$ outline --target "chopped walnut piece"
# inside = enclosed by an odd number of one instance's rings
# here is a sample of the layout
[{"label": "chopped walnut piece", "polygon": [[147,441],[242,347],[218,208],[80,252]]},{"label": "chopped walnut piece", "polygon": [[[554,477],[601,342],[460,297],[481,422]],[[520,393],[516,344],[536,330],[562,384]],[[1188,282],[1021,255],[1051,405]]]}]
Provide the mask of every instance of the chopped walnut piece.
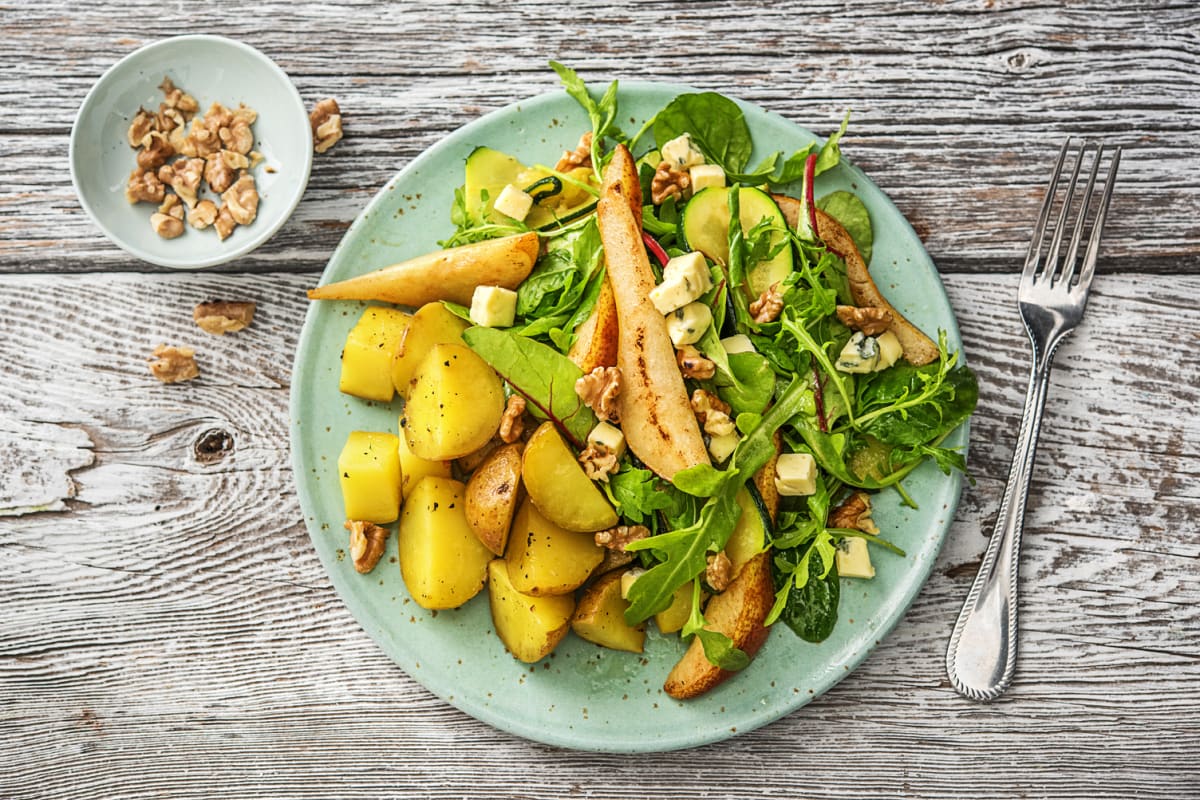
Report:
[{"label": "chopped walnut piece", "polygon": [[130,147],[139,148],[145,138],[156,129],[157,121],[155,115],[140,107],[128,129],[127,136]]},{"label": "chopped walnut piece", "polygon": [[691,345],[686,345],[677,350],[677,362],[684,377],[701,380],[711,379],[715,374],[715,363],[702,355],[697,348]]},{"label": "chopped walnut piece", "polygon": [[155,170],[166,162],[174,153],[174,149],[165,134],[155,131],[148,134],[142,141],[142,148],[138,153],[136,159],[139,167],[146,170]]},{"label": "chopped walnut piece", "polygon": [[314,143],[314,148],[317,153],[324,153],[340,140],[343,136],[342,119],[339,105],[335,99],[327,98],[318,102],[310,113],[310,122]]},{"label": "chopped walnut piece", "polygon": [[670,161],[665,160],[659,163],[651,182],[651,199],[655,205],[661,205],[669,197],[674,197],[677,202],[687,199],[690,195],[691,187],[691,180],[688,170],[675,167]]},{"label": "chopped walnut piece", "polygon": [[185,229],[182,219],[176,217],[168,214],[160,213],[154,213],[150,219],[151,228],[161,237],[165,239],[172,239],[181,235]]},{"label": "chopped walnut piece", "polygon": [[233,185],[236,175],[236,171],[222,155],[220,150],[207,155],[205,159],[204,178],[213,192],[224,193]]},{"label": "chopped walnut piece", "polygon": [[361,574],[366,574],[372,571],[384,553],[387,538],[390,532],[387,528],[369,522],[354,520],[347,520],[343,526],[350,532],[350,554],[356,571]]},{"label": "chopped walnut piece", "polygon": [[519,440],[523,434],[525,429],[524,415],[527,407],[526,401],[522,396],[514,394],[509,397],[500,423],[498,435],[504,443],[510,444]]},{"label": "chopped walnut piece", "polygon": [[132,171],[126,187],[126,198],[131,203],[144,202],[161,203],[165,194],[165,188],[163,184],[153,172],[139,168]]},{"label": "chopped walnut piece", "polygon": [[173,194],[167,194],[158,209],[158,213],[167,215],[182,221],[184,217],[184,209],[178,196]]},{"label": "chopped walnut piece", "polygon": [[156,129],[161,132],[166,133],[172,133],[178,128],[183,128],[185,122],[182,113],[175,109],[169,107],[165,104],[161,104],[155,116]]},{"label": "chopped walnut piece", "polygon": [[232,125],[219,130],[218,135],[226,149],[243,155],[248,154],[252,149],[254,142],[254,137],[249,124],[243,120],[237,118]]},{"label": "chopped walnut piece", "polygon": [[829,513],[827,525],[831,528],[842,528],[856,530],[872,534],[878,534],[879,530],[871,517],[872,513],[870,498],[868,494],[860,491],[852,494]]},{"label": "chopped walnut piece", "polygon": [[205,166],[205,160],[198,158],[187,158],[178,160],[170,167],[171,173],[169,177],[164,179],[160,168],[160,180],[169,183],[179,197],[190,207],[194,207],[197,202],[199,190]]},{"label": "chopped walnut piece", "polygon": [[586,131],[581,137],[574,151],[565,151],[554,167],[556,172],[564,173],[579,167],[592,167],[591,148],[594,134],[590,131]]},{"label": "chopped walnut piece", "polygon": [[759,298],[749,304],[749,311],[755,322],[761,324],[775,321],[779,316],[783,308],[782,295],[779,283],[774,283],[760,294]]},{"label": "chopped walnut piece", "polygon": [[226,191],[222,195],[223,204],[228,207],[233,220],[241,225],[248,225],[255,219],[259,201],[259,196],[256,190],[253,177],[248,173],[242,173],[238,180]]},{"label": "chopped walnut piece", "polygon": [[575,389],[584,404],[593,410],[600,419],[619,423],[620,417],[617,399],[621,390],[621,375],[618,367],[595,367],[590,373],[578,379],[575,384]]},{"label": "chopped walnut piece", "polygon": [[613,528],[595,533],[594,540],[596,545],[612,550],[623,552],[629,543],[646,538],[650,535],[649,528],[643,525],[620,525]]},{"label": "chopped walnut piece", "polygon": [[220,239],[223,240],[230,236],[237,225],[227,205],[223,204],[218,211],[217,215],[212,224]]},{"label": "chopped walnut piece", "polygon": [[218,208],[212,200],[206,199],[198,202],[195,206],[188,210],[187,217],[188,223],[198,230],[202,230],[214,224],[217,218],[218,212]]},{"label": "chopped walnut piece", "polygon": [[226,166],[232,170],[238,170],[247,169],[250,165],[249,158],[244,154],[231,150],[223,149],[217,154],[224,162]]},{"label": "chopped walnut piece", "polygon": [[156,347],[153,353],[154,358],[150,360],[149,365],[150,370],[154,377],[165,383],[173,383],[191,380],[199,376],[199,371],[194,359],[194,351],[190,348],[168,346],[163,344]]},{"label": "chopped walnut piece", "polygon": [[837,317],[843,324],[852,329],[861,331],[868,336],[875,336],[884,332],[890,327],[893,320],[893,316],[889,308],[859,307],[844,305],[837,305],[836,310]]},{"label": "chopped walnut piece", "polygon": [[708,555],[705,573],[705,582],[716,592],[723,592],[732,581],[733,573],[732,563],[724,551]]},{"label": "chopped walnut piece", "polygon": [[253,302],[221,301],[208,301],[195,305],[193,319],[199,327],[210,334],[221,335],[242,330],[252,322],[257,305]]},{"label": "chopped walnut piece", "polygon": [[601,481],[607,483],[610,475],[614,474],[618,471],[619,465],[617,454],[606,446],[590,442],[577,458],[588,478],[594,481]]},{"label": "chopped walnut piece", "polygon": [[691,406],[704,431],[711,436],[724,436],[733,432],[736,427],[730,415],[731,407],[714,394],[702,389],[696,389],[691,396]]},{"label": "chopped walnut piece", "polygon": [[176,87],[170,77],[166,75],[158,88],[163,92],[165,99],[165,106],[172,109],[177,109],[184,115],[190,117],[198,111],[199,105],[195,98]]}]

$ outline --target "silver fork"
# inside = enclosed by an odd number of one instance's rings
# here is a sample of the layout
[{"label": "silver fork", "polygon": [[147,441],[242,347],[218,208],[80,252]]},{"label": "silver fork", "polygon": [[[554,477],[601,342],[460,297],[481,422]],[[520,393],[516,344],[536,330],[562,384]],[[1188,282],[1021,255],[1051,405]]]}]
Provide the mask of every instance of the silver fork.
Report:
[{"label": "silver fork", "polygon": [[1069,138],[1060,151],[1037,221],[1019,285],[1018,306],[1032,346],[1032,366],[1022,420],[997,521],[977,575],[955,625],[947,653],[947,669],[953,685],[960,694],[979,701],[992,701],[1007,688],[1013,676],[1017,647],[1017,585],[1020,541],[1029,486],[1053,356],[1060,341],[1077,326],[1083,315],[1093,277],[1101,237],[1122,149],[1115,148],[1095,213],[1081,267],[1076,263],[1105,147],[1098,145],[1077,213],[1066,256],[1060,260],[1060,252],[1085,156],[1092,148],[1085,140],[1076,158],[1046,256],[1041,255],[1062,172],[1072,142]]}]

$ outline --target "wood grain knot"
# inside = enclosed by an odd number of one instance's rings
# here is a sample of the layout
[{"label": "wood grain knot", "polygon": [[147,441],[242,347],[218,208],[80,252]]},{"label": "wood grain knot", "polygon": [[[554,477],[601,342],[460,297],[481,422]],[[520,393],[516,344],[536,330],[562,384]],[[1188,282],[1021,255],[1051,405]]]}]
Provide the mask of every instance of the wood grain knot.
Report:
[{"label": "wood grain knot", "polygon": [[234,444],[233,436],[229,432],[219,429],[210,429],[203,432],[196,441],[193,447],[196,460],[203,464],[210,464],[222,460],[225,455],[233,450]]}]

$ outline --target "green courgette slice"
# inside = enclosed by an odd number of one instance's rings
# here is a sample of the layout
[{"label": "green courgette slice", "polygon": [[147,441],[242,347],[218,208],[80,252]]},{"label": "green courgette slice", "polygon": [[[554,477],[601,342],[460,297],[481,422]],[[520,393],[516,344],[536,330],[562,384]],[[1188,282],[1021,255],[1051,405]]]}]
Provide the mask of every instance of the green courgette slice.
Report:
[{"label": "green courgette slice", "polygon": [[[793,252],[788,240],[787,225],[783,215],[769,195],[757,188],[741,187],[739,197],[741,223],[743,231],[748,231],[765,218],[779,229],[770,233],[772,249],[784,244],[774,256],[754,265],[747,277],[746,295],[754,300],[764,291],[787,277],[793,271]],[[688,201],[682,213],[681,229],[685,243],[690,250],[698,250],[710,259],[724,265],[728,263],[729,187],[709,187],[699,192]]]}]

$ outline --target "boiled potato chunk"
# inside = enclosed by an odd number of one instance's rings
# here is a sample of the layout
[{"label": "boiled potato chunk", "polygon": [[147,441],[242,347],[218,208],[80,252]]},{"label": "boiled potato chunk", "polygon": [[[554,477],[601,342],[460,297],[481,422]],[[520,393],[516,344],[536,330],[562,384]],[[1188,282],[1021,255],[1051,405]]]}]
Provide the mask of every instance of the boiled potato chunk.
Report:
[{"label": "boiled potato chunk", "polygon": [[754,556],[763,551],[766,545],[766,532],[758,506],[747,489],[743,488],[737,494],[736,499],[741,511],[741,515],[725,547],[725,552],[732,565],[732,576],[736,577],[744,565]]},{"label": "boiled potato chunk", "polygon": [[350,433],[338,459],[338,468],[346,518],[384,525],[397,519],[400,505],[401,470],[398,452],[398,437],[392,433],[355,431]]},{"label": "boiled potato chunk", "polygon": [[391,363],[391,378],[396,391],[403,397],[407,397],[411,380],[417,368],[434,345],[441,343],[464,344],[461,334],[469,327],[469,323],[452,313],[439,301],[421,307],[412,317]]},{"label": "boiled potato chunk", "polygon": [[488,562],[492,560],[492,553],[481,544],[468,525],[465,510],[466,485],[451,479],[425,476],[418,482],[405,503],[399,526],[398,542],[401,574],[411,596],[420,606],[430,609],[456,608],[469,600],[483,588]]},{"label": "boiled potato chunk", "polygon": [[[452,477],[452,462],[448,460],[426,460],[415,455],[409,448],[406,436],[402,435],[397,438],[402,477],[401,486],[402,497],[407,498],[411,493],[420,479],[426,476],[432,476],[446,478]],[[399,430],[403,432],[408,423],[405,416],[401,415],[399,421]]]},{"label": "boiled potato chunk", "polygon": [[503,560],[495,559],[488,566],[488,584],[491,613],[496,633],[505,646],[516,659],[529,663],[536,662],[549,654],[568,633],[575,602],[571,594],[549,597],[535,597],[517,591],[510,582],[508,568]]},{"label": "boiled potato chunk", "polygon": [[503,556],[512,524],[521,485],[522,447],[519,443],[512,443],[493,450],[471,476],[467,484],[466,511],[468,522],[482,543],[497,556]]},{"label": "boiled potato chunk", "polygon": [[409,448],[418,457],[434,461],[451,460],[471,453],[486,444],[498,430],[505,406],[502,382],[490,365],[464,344],[437,344],[432,347],[414,375],[407,400],[405,434]]},{"label": "boiled potato chunk", "polygon": [[675,591],[671,604],[664,610],[653,615],[659,631],[665,634],[679,632],[689,619],[692,609],[693,593],[692,583],[688,582]]},{"label": "boiled potato chunk", "polygon": [[536,596],[559,595],[569,593],[583,584],[603,558],[603,548],[596,545],[592,535],[566,530],[544,517],[535,505],[527,498],[520,506],[514,519],[505,557],[513,586],[522,593]]},{"label": "boiled potato chunk", "polygon": [[339,388],[342,392],[370,400],[390,402],[395,392],[390,373],[391,365],[410,320],[410,315],[398,310],[378,307],[368,307],[348,335],[342,352]]},{"label": "boiled potato chunk", "polygon": [[617,514],[605,498],[603,492],[589,479],[552,423],[547,421],[538,428],[529,440],[524,451],[523,477],[527,491],[540,512],[559,526],[571,531],[594,532],[613,527],[618,523]]},{"label": "boiled potato chunk", "polygon": [[638,653],[642,652],[645,638],[644,625],[630,626],[624,621],[624,613],[629,604],[621,595],[621,569],[604,574],[584,592],[577,606],[571,622],[572,630],[583,639],[608,648]]}]

